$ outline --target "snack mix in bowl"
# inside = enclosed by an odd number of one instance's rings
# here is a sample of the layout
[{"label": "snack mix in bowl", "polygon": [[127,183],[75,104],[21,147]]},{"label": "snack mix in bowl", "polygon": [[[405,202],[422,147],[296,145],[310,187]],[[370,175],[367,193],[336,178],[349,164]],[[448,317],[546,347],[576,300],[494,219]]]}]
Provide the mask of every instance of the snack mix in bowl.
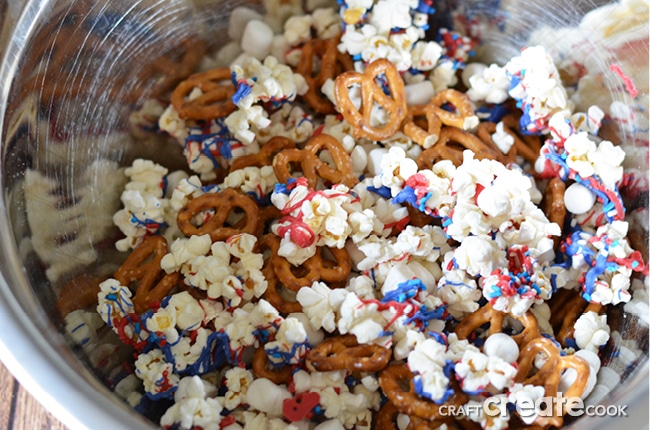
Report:
[{"label": "snack mix in bowl", "polygon": [[[79,186],[80,201],[59,204],[59,210],[92,212],[97,226],[54,241],[45,231],[33,245],[51,283],[58,284],[57,306],[68,336],[110,387],[136,410],[166,429],[487,429],[560,427],[574,421],[570,403],[598,404],[639,366],[647,365],[648,92],[647,66],[612,55],[605,68],[589,59],[596,48],[604,56],[638,40],[647,45],[648,1],[624,0],[592,10],[575,28],[538,28],[516,52],[483,54],[483,33],[517,17],[501,15],[480,2],[470,2],[441,19],[432,0],[277,1],[266,0],[261,4],[233,8],[226,31],[231,41],[214,47],[194,35],[177,41],[174,57],[163,53],[140,73],[151,82],[144,101],[134,86],[128,134],[145,148],[151,139],[166,139],[168,145],[121,163],[105,160],[89,163],[103,183],[100,201],[84,206],[83,195],[94,191]],[[33,168],[26,172],[26,207],[34,237],[57,193],[55,180]],[[40,98],[54,98],[76,86],[52,81],[41,88]],[[549,411],[526,407],[547,398],[560,399]],[[635,319],[638,333],[628,337],[620,315]],[[112,75],[110,88],[129,88],[129,77]],[[74,40],[74,21],[52,24]],[[47,83],[47,71],[33,75],[27,85]],[[80,259],[96,269],[70,275]],[[117,263],[112,265],[95,251],[103,246]],[[153,79],[163,69],[167,78]]]}]

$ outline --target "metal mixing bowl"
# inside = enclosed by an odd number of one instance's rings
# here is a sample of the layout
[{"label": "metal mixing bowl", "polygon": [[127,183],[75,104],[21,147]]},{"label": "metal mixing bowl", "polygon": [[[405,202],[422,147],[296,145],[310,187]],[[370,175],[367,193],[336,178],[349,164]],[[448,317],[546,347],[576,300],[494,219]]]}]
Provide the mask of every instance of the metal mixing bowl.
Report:
[{"label": "metal mixing bowl", "polygon": [[[162,55],[177,55],[189,37],[203,37],[213,49],[223,43],[230,11],[242,2],[205,0],[186,1],[180,0],[0,0],[0,19],[4,19],[0,37],[0,143],[3,155],[0,170],[3,191],[0,207],[0,358],[21,383],[71,428],[152,428],[152,423],[133,410],[109,388],[121,361],[128,358],[128,352],[104,350],[103,361],[70,340],[56,303],[64,285],[81,273],[105,275],[113,271],[122,257],[113,249],[116,233],[110,222],[119,197],[114,191],[111,166],[125,166],[137,157],[145,156],[173,168],[179,168],[180,148],[165,138],[137,138],[128,133],[130,112],[159,89],[167,70],[156,68],[154,61]],[[485,60],[502,62],[517,54],[533,32],[545,26],[558,28],[578,24],[586,12],[606,2],[578,1],[436,1],[436,21],[450,23],[454,11],[470,9],[483,24],[479,53]],[[604,404],[628,405],[629,418],[582,418],[573,423],[574,428],[605,428],[619,423],[630,428],[648,428],[648,330],[636,316],[619,311],[609,321],[629,339],[633,339],[642,355],[628,368],[621,370],[621,383],[603,400]],[[645,82],[636,82],[647,112],[648,16],[635,23],[620,23],[641,35],[640,40],[624,44],[613,56],[645,68]],[[595,49],[589,60],[606,74],[612,54]],[[641,145],[633,132],[620,131],[617,138],[631,154]],[[648,158],[632,156],[626,166],[648,174]],[[610,99],[625,101],[624,92],[611,84]],[[629,204],[648,208],[647,191]],[[546,40],[551,50],[567,40]],[[609,345],[609,358],[616,356],[617,345]]]}]

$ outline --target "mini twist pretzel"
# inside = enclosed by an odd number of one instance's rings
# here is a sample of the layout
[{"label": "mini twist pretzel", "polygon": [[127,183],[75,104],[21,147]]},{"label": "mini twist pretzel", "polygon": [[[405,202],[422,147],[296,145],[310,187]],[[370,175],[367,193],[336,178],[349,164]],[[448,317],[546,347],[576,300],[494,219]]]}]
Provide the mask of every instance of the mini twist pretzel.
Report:
[{"label": "mini twist pretzel", "polygon": [[[401,413],[431,421],[440,419],[445,417],[440,413],[440,405],[432,401],[421,398],[414,390],[412,381],[415,375],[411,372],[406,364],[391,364],[379,373],[379,385],[389,401],[393,403]],[[455,390],[448,400],[441,404],[459,406],[467,402],[467,396],[463,393]],[[409,392],[404,389],[406,384],[410,385]]]},{"label": "mini twist pretzel", "polygon": [[181,276],[179,272],[168,273],[161,276],[162,272],[160,264],[163,257],[168,251],[167,241],[161,236],[149,236],[144,239],[132,252],[113,276],[121,285],[128,287],[133,283],[137,283],[136,290],[132,300],[136,313],[142,313],[149,309],[153,304],[158,303],[179,283]]},{"label": "mini twist pretzel", "polygon": [[286,315],[291,313],[302,312],[302,306],[296,301],[294,293],[281,285],[275,272],[273,265],[273,259],[278,250],[274,247],[276,240],[279,244],[279,239],[274,234],[266,234],[259,239],[258,244],[261,251],[270,251],[271,255],[265,260],[262,270],[263,275],[267,281],[267,288],[264,294],[264,298],[282,313]]},{"label": "mini twist pretzel", "polygon": [[[368,66],[363,74],[352,71],[345,72],[336,78],[334,91],[337,107],[347,122],[353,126],[355,138],[365,137],[377,141],[388,139],[398,131],[407,114],[407,108],[404,83],[393,63],[386,59],[380,59],[373,62]],[[373,106],[376,103],[390,114],[390,118],[386,124],[378,127],[372,126],[371,121]],[[359,112],[350,98],[349,87],[354,85],[361,85],[361,106]],[[376,78],[383,73],[391,96],[387,95],[381,86],[377,84]]]},{"label": "mini twist pretzel", "polygon": [[[534,165],[540,153],[541,145],[538,137],[536,136],[519,133],[519,126],[518,121],[514,115],[507,115],[502,120],[504,132],[511,136],[514,140],[513,145],[505,156],[505,160],[509,163],[514,163],[518,155],[523,157],[525,160]],[[496,131],[497,124],[490,122],[481,122],[477,129],[477,135],[485,144],[493,143],[492,136]]]},{"label": "mini twist pretzel", "polygon": [[[273,167],[276,176],[280,183],[285,183],[292,177],[290,169],[292,164],[296,163],[300,164],[303,175],[307,180],[309,188],[316,189],[320,177],[334,184],[341,183],[351,188],[359,182],[353,173],[351,158],[337,139],[327,134],[320,134],[311,138],[304,149],[287,149],[280,152],[273,158]],[[331,167],[319,158],[318,153],[322,150],[327,150],[333,158],[336,168]]]},{"label": "mini twist pretzel", "polygon": [[306,360],[308,368],[321,372],[340,370],[367,372],[375,372],[384,369],[388,364],[392,355],[392,350],[376,345],[359,345],[355,335],[348,334],[328,338],[307,353]]},{"label": "mini twist pretzel", "polygon": [[[333,79],[342,72],[349,71],[354,69],[354,65],[350,56],[339,51],[337,47],[339,40],[339,36],[328,39],[313,39],[305,43],[302,49],[299,63],[296,70],[303,76],[309,87],[308,91],[303,97],[310,106],[317,112],[321,114],[331,114],[336,113],[336,109],[332,103],[321,95],[321,88],[328,79]],[[317,75],[313,77],[314,61],[315,56],[321,56],[320,69]]]},{"label": "mini twist pretzel", "polygon": [[[179,211],[177,218],[178,227],[186,236],[201,235],[209,234],[213,242],[222,241],[237,234],[246,233],[258,235],[262,226],[257,206],[253,199],[230,188],[228,188],[220,192],[204,194],[192,200]],[[239,228],[227,227],[226,222],[229,215],[234,208],[238,208],[244,211],[246,219],[244,227]],[[214,211],[201,226],[197,227],[191,223],[195,216],[206,211]]]},{"label": "mini twist pretzel", "polygon": [[57,309],[62,317],[64,317],[75,310],[84,309],[96,304],[98,300],[98,293],[101,291],[99,285],[105,278],[100,277],[88,274],[81,274],[76,276],[62,286],[56,302]]},{"label": "mini twist pretzel", "polygon": [[[441,122],[445,125],[458,128],[464,130],[470,130],[476,127],[479,122],[478,118],[474,113],[474,109],[468,96],[463,93],[453,89],[446,89],[435,94],[426,107],[437,115]],[[446,104],[451,105],[455,108],[456,112],[447,111],[441,107]]]},{"label": "mini twist pretzel", "polygon": [[[442,127],[442,123],[437,114],[433,111],[432,106],[428,105],[420,105],[410,106],[408,116],[403,125],[403,133],[423,147],[424,149],[428,149],[438,141]],[[417,123],[418,118],[423,116],[426,118],[426,130],[421,125]]]},{"label": "mini twist pretzel", "polygon": [[261,146],[260,152],[243,156],[235,159],[231,163],[229,171],[231,172],[252,166],[257,167],[269,166],[272,165],[274,156],[278,153],[286,149],[295,148],[295,144],[291,139],[281,136],[275,136]]},{"label": "mini twist pretzel", "polygon": [[[553,397],[557,396],[561,377],[565,370],[571,368],[577,372],[576,379],[562,396],[567,398],[574,397],[580,397],[583,393],[587,383],[590,372],[589,364],[583,358],[573,355],[562,356],[559,349],[553,341],[544,337],[539,337],[526,345],[520,353],[518,360],[518,372],[515,378],[515,382],[543,386],[545,390],[545,396]],[[547,417],[539,416],[535,421],[537,425],[562,427],[565,404],[562,404],[562,416],[556,416],[553,410],[553,416]],[[546,363],[532,376],[528,377],[534,366],[534,360],[540,352],[548,357]]]},{"label": "mini twist pretzel", "polygon": [[262,344],[254,352],[252,367],[253,371],[258,378],[264,378],[268,379],[277,385],[288,384],[292,378],[292,371],[291,366],[285,365],[278,368],[269,368],[268,363],[268,357]]},{"label": "mini twist pretzel", "polygon": [[343,286],[351,271],[351,258],[345,248],[328,248],[336,262],[322,258],[322,247],[316,247],[316,253],[300,266],[299,274],[295,274],[293,266],[289,263],[287,259],[278,255],[280,243],[280,237],[274,236],[267,241],[272,251],[271,261],[275,274],[280,282],[287,288],[297,293],[303,287],[310,286],[317,281],[323,281],[328,283],[332,287]]},{"label": "mini twist pretzel", "polygon": [[561,229],[564,225],[566,215],[566,207],[564,201],[564,193],[567,185],[558,177],[554,177],[549,182],[545,190],[543,206],[544,211],[550,222],[557,223]]},{"label": "mini twist pretzel", "polygon": [[426,169],[430,168],[437,162],[443,160],[450,160],[456,167],[463,163],[463,150],[468,149],[473,151],[477,159],[488,159],[499,160],[499,150],[493,145],[488,145],[472,134],[455,127],[443,127],[438,140],[433,146],[423,151],[418,157],[417,162],[420,169]]},{"label": "mini twist pretzel", "polygon": [[[566,188],[566,184],[559,177],[555,177],[550,180],[545,189],[542,205],[543,210],[550,222],[556,223],[563,230],[566,217],[566,206],[564,202],[564,193]],[[561,240],[560,235],[553,238],[555,250],[559,247]]]},{"label": "mini twist pretzel", "polygon": [[550,304],[551,308],[551,315],[550,322],[554,330],[557,334],[555,339],[565,348],[567,339],[573,339],[574,335],[574,327],[575,323],[580,316],[591,311],[598,313],[602,312],[603,306],[598,303],[590,303],[583,299],[579,290],[560,289],[554,295]]},{"label": "mini twist pretzel", "polygon": [[[231,99],[234,92],[234,88],[229,80],[231,75],[229,68],[220,68],[194,74],[179,84],[174,90],[171,96],[171,102],[174,108],[178,113],[179,117],[183,119],[204,120],[210,120],[226,116],[236,109]],[[199,88],[203,94],[195,99],[187,101],[187,97],[195,88]],[[226,80],[229,81],[225,84],[221,83]]]},{"label": "mini twist pretzel", "polygon": [[[183,39],[171,49],[163,53],[149,62],[145,66],[138,74],[138,78],[137,82],[155,82],[154,86],[147,90],[147,94],[151,97],[163,97],[184,79],[191,75],[202,59],[207,50],[207,43],[202,39],[196,36],[190,36]],[[137,87],[133,89],[137,92]]]},{"label": "mini twist pretzel", "polygon": [[[434,145],[439,138],[442,125],[454,127],[464,130],[470,130],[477,126],[479,122],[478,118],[474,114],[474,110],[471,102],[466,95],[458,91],[451,89],[446,89],[435,94],[427,105],[417,105],[409,108],[409,117],[404,123],[403,131],[406,135],[426,149]],[[425,116],[428,127],[426,130],[418,126],[413,118]],[[454,106],[457,112],[452,112],[441,108],[445,104]]]},{"label": "mini twist pretzel", "polygon": [[[478,329],[485,324],[491,324],[487,336],[497,333],[502,333],[503,328],[503,324],[506,314],[493,308],[491,304],[487,304],[465,317],[454,330],[460,340],[468,339],[471,333]],[[520,348],[541,335],[539,329],[537,320],[531,312],[527,312],[521,316],[510,315],[514,318],[521,322],[524,328],[521,333],[511,336]]]}]

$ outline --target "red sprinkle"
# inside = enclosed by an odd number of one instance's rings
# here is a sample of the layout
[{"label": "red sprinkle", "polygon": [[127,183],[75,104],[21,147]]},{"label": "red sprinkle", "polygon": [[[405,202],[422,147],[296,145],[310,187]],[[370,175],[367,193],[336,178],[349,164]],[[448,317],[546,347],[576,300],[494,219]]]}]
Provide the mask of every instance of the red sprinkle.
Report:
[{"label": "red sprinkle", "polygon": [[312,245],[316,238],[314,233],[306,223],[294,217],[286,216],[281,219],[281,220],[278,226],[277,231],[278,236],[283,237],[288,232],[292,241],[302,248],[306,248]]},{"label": "red sprinkle", "polygon": [[284,399],[282,409],[284,417],[293,422],[299,421],[309,417],[313,409],[320,404],[320,395],[315,392],[306,392],[297,394],[292,399]]},{"label": "red sprinkle", "polygon": [[632,98],[636,98],[638,92],[635,86],[630,77],[626,75],[619,64],[613,64],[610,66],[610,70],[615,73],[624,81],[625,87],[628,92]]}]

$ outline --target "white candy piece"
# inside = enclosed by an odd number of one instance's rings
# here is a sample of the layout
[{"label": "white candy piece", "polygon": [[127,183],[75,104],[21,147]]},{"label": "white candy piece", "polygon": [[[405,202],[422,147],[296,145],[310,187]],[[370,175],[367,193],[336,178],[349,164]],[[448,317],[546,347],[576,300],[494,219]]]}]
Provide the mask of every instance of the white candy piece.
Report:
[{"label": "white candy piece", "polygon": [[269,55],[274,36],[273,30],[265,23],[259,20],[250,20],[247,24],[243,32],[241,43],[242,50],[247,54],[259,60],[263,60]]},{"label": "white candy piece", "polygon": [[495,333],[487,338],[483,347],[483,353],[488,356],[498,357],[509,363],[513,363],[516,362],[519,355],[519,348],[517,344],[509,335],[502,333]]},{"label": "white candy piece", "polygon": [[345,428],[338,419],[330,419],[332,420],[325,421],[320,424],[313,429],[315,430],[345,430]]},{"label": "white candy piece", "polygon": [[234,9],[231,14],[229,22],[228,35],[231,40],[239,42],[241,40],[244,30],[249,22],[253,20],[261,21],[263,18],[258,12],[250,8],[241,6]]},{"label": "white candy piece", "polygon": [[378,148],[370,151],[368,155],[368,163],[367,167],[368,169],[369,175],[374,176],[378,175],[381,171],[381,162],[384,156],[389,151],[385,148]]},{"label": "white candy piece", "polygon": [[287,318],[294,318],[301,322],[307,334],[308,341],[312,346],[316,346],[321,343],[324,339],[325,333],[321,330],[314,330],[311,324],[307,315],[301,312],[297,313],[290,313]]},{"label": "white candy piece", "polygon": [[247,401],[251,408],[261,411],[273,416],[282,416],[282,406],[285,399],[290,399],[292,395],[285,386],[278,386],[271,381],[265,378],[260,378],[254,380],[249,386],[247,393]]},{"label": "white candy piece", "polygon": [[397,289],[399,284],[403,283],[416,278],[415,274],[406,264],[402,263],[394,266],[390,269],[386,277],[381,290],[384,295],[393,290]]},{"label": "white candy piece", "polygon": [[597,374],[600,369],[601,365],[601,361],[596,352],[584,349],[576,351],[574,355],[582,358],[588,362],[593,372]]},{"label": "white candy piece", "polygon": [[565,190],[564,197],[564,203],[568,211],[577,215],[586,213],[592,208],[595,203],[596,197],[594,193],[586,187],[578,183],[574,183]]},{"label": "white candy piece", "polygon": [[434,88],[432,82],[428,80],[423,81],[418,83],[407,85],[405,87],[405,92],[407,104],[408,106],[416,105],[427,104],[434,95]]},{"label": "white candy piece", "polygon": [[464,84],[467,88],[471,88],[470,78],[475,75],[482,76],[484,72],[484,70],[488,68],[488,66],[484,64],[480,63],[468,63],[462,73],[461,77]]}]

